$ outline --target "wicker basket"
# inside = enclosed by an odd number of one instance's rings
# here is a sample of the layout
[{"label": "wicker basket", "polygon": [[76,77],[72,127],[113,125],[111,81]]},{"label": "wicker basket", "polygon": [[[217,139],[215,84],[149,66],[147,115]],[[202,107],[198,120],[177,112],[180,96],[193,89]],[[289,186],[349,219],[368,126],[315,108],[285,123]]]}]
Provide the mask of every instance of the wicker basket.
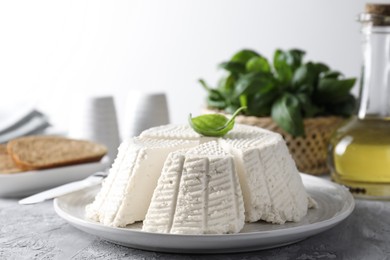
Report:
[{"label": "wicker basket", "polygon": [[295,138],[277,126],[275,122],[269,117],[239,116],[234,120],[238,123],[249,125],[262,127],[279,133],[283,136],[300,172],[309,173],[309,174],[318,175],[329,173],[327,165],[327,153],[328,145],[332,133],[340,124],[344,119],[340,117],[330,116],[332,117],[325,117],[309,118],[304,120],[304,124],[306,137],[297,137]]},{"label": "wicker basket", "polygon": [[[235,122],[248,125],[257,126],[279,133],[283,136],[300,172],[302,172],[314,175],[320,175],[329,173],[327,165],[327,153],[328,145],[332,132],[345,120],[341,117],[332,116],[328,117],[320,117],[304,119],[304,124],[306,136],[305,138],[301,137],[293,137],[277,126],[277,124],[269,117],[237,116]],[[215,113],[216,111],[206,109],[203,113]]]}]

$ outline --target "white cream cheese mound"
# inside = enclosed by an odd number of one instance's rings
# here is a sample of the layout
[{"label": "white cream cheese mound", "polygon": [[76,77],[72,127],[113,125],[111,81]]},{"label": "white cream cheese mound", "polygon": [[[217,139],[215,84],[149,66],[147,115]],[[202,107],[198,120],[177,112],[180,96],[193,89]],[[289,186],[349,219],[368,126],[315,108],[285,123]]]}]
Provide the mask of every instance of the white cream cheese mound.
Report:
[{"label": "white cream cheese mound", "polygon": [[117,157],[114,162],[108,176],[105,180],[100,191],[97,195],[93,203],[86,207],[86,218],[97,221],[109,226],[122,227],[135,222],[143,220],[148,209],[153,192],[157,184],[164,163],[169,153],[180,149],[193,147],[196,143],[184,140],[162,140],[143,138],[134,138],[124,141],[119,147]]},{"label": "white cream cheese mound", "polygon": [[86,218],[111,226],[121,227],[144,219],[143,230],[153,232],[187,234],[210,234],[235,233],[241,230],[244,219],[248,222],[264,221],[281,224],[290,221],[298,222],[307,214],[308,208],[317,206],[315,201],[310,198],[304,188],[300,175],[281,135],[258,127],[237,124],[224,138],[202,137],[186,125],[168,125],[151,128],[141,133],[140,137],[130,139],[121,144],[118,155],[107,177],[93,203],[86,207]]},{"label": "white cream cheese mound", "polygon": [[187,151],[179,151],[171,153],[166,161],[159,181],[143,224],[143,231],[164,233],[183,234],[213,234],[236,233],[242,229],[245,220],[243,200],[241,190],[235,169],[233,157],[225,152],[214,140]]}]

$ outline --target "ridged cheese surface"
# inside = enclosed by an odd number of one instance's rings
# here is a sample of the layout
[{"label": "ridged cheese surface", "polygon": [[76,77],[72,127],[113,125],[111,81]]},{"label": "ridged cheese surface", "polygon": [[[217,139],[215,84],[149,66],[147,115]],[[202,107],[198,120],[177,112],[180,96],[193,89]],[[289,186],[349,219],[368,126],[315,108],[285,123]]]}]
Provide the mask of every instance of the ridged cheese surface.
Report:
[{"label": "ridged cheese surface", "polygon": [[228,137],[220,140],[224,148],[234,155],[236,165],[239,169],[240,182],[243,193],[245,208],[246,221],[251,222],[255,222],[259,220],[275,223],[282,224],[288,221],[299,221],[302,217],[306,215],[308,207],[308,196],[303,186],[299,173],[283,139],[279,134],[271,133],[264,134],[260,132],[258,136],[251,136],[244,133],[242,134],[236,133],[233,139]]},{"label": "ridged cheese surface", "polygon": [[115,160],[107,178],[103,183],[100,191],[97,195],[93,203],[87,206],[86,211],[86,218],[97,221],[109,226],[123,227],[134,222],[143,220],[149,206],[151,198],[161,172],[161,169],[169,153],[180,149],[191,148],[197,144],[191,141],[171,140],[162,140],[142,138],[134,138],[123,142],[119,148],[117,157]]},{"label": "ridged cheese surface", "polygon": [[214,141],[201,145],[186,152],[177,152],[171,153],[166,162],[156,189],[143,225],[143,231],[180,234],[211,234],[238,233],[244,225],[244,211],[243,200],[232,156],[224,152],[222,148]]}]

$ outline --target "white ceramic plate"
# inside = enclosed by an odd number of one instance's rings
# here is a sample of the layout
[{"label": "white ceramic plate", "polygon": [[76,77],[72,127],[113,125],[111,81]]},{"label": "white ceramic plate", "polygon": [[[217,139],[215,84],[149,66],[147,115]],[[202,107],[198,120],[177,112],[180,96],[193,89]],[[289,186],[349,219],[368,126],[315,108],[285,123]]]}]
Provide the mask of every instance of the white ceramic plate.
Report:
[{"label": "white ceramic plate", "polygon": [[85,206],[92,201],[99,189],[99,185],[94,187],[72,193],[54,200],[54,208],[58,215],[77,228],[117,244],[134,248],[156,251],[182,253],[224,253],[252,251],[282,246],[299,241],[333,227],[350,215],[354,207],[354,200],[351,194],[343,187],[320,178],[302,174],[304,184],[308,192],[318,202],[318,208],[309,210],[307,216],[298,223],[287,223],[283,225],[278,225],[261,222],[246,224],[241,232],[237,234],[213,235],[183,235],[152,233],[141,231],[142,223],[138,223],[122,228],[109,227],[84,219]]},{"label": "white ceramic plate", "polygon": [[6,174],[0,174],[0,197],[21,197],[26,196],[57,186],[70,182],[83,179],[96,172],[103,170],[109,166],[109,159],[106,155],[100,162],[88,163],[42,170],[31,171],[18,173]]}]

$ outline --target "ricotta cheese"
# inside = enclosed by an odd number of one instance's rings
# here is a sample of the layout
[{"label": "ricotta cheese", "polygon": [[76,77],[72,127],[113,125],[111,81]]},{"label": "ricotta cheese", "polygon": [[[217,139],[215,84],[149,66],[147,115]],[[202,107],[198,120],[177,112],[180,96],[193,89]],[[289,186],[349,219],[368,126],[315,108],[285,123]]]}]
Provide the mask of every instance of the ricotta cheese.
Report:
[{"label": "ricotta cheese", "polygon": [[121,144],[118,154],[109,173],[93,203],[86,207],[86,218],[111,226],[122,227],[135,222],[144,220],[143,231],[182,234],[209,234],[238,233],[246,222],[264,221],[281,224],[287,221],[300,221],[307,213],[308,208],[317,206],[315,201],[310,198],[304,188],[300,175],[281,135],[261,128],[237,124],[224,138],[203,137],[196,133],[187,125],[168,125],[151,128],[141,133],[140,137],[129,139]]}]

